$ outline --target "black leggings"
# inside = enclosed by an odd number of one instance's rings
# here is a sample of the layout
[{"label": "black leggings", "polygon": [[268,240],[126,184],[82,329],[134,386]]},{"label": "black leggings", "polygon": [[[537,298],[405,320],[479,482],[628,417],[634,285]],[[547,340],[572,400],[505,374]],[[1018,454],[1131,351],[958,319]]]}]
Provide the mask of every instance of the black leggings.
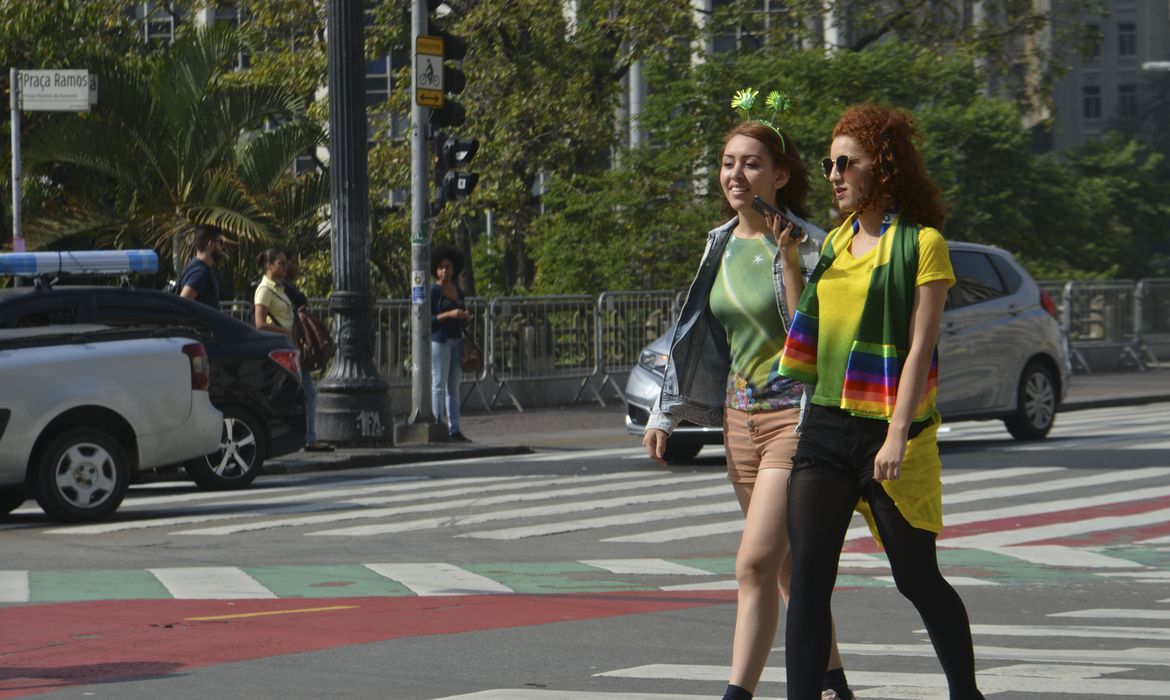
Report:
[{"label": "black leggings", "polygon": [[832,409],[814,407],[806,420],[789,487],[788,522],[793,562],[791,594],[786,617],[785,649],[789,700],[819,700],[829,654],[831,625],[830,601],[837,574],[839,557],[856,502],[863,497],[870,506],[885,549],[898,590],[911,601],[920,614],[945,673],[952,699],[982,699],[976,687],[973,648],[968,617],[962,601],[938,570],[934,534],[911,526],[872,475],[873,458],[885,438],[886,422],[857,418]]}]

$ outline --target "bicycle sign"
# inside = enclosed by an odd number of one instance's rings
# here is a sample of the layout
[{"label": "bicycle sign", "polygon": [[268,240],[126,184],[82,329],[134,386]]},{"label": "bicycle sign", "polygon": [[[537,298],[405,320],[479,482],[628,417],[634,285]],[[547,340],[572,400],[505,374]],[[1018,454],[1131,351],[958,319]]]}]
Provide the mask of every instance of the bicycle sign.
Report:
[{"label": "bicycle sign", "polygon": [[440,108],[444,107],[443,63],[444,47],[442,38],[433,36],[418,36],[416,40],[415,80],[415,102],[423,107]]}]

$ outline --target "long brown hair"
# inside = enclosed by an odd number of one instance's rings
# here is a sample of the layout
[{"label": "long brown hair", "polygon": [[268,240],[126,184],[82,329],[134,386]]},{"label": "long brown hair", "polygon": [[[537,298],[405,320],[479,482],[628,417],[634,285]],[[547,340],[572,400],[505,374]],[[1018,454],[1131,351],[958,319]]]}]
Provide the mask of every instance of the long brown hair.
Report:
[{"label": "long brown hair", "polygon": [[918,133],[911,115],[904,111],[873,104],[859,104],[849,109],[837,122],[832,133],[833,138],[844,135],[854,138],[873,159],[874,186],[861,205],[862,209],[872,208],[876,204],[885,209],[887,197],[914,223],[941,229],[946,217],[946,207],[938,187],[929,176],[915,142]]},{"label": "long brown hair", "polygon": [[[809,171],[801,159],[794,140],[787,133],[782,131],[784,148],[782,146],[780,136],[770,127],[757,121],[745,121],[738,124],[727,133],[723,143],[724,151],[728,142],[737,135],[743,135],[761,142],[777,167],[787,170],[789,174],[788,182],[775,193],[776,204],[789,209],[798,216],[807,220],[809,216],[805,202],[810,190]],[[727,217],[736,213],[725,199],[722,210]]]}]

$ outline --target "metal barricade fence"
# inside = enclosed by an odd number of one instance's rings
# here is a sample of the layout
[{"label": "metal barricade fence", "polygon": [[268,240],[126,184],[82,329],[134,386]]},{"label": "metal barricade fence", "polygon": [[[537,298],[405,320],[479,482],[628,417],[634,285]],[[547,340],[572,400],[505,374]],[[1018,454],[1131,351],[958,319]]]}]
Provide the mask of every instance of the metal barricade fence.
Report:
[{"label": "metal barricade fence", "polygon": [[253,307],[252,302],[245,300],[228,300],[220,302],[220,310],[236,319],[251,325],[254,321],[252,313]]},{"label": "metal barricade fence", "polygon": [[605,403],[590,381],[597,371],[597,343],[596,302],[594,297],[586,295],[562,295],[564,296],[500,297],[491,301],[489,308],[488,361],[493,378],[500,384],[488,405],[494,406],[501,392],[506,391],[517,410],[523,410],[508,383],[517,381],[580,378],[581,382],[573,401],[574,405],[587,387],[601,406]]},{"label": "metal barricade fence", "polygon": [[642,349],[667,331],[674,319],[675,293],[670,290],[652,290],[654,291],[604,292],[598,298],[597,308],[599,373],[602,377],[600,384],[601,392],[607,385],[611,385],[623,403],[626,399],[622,389],[612,375],[616,373],[627,372],[637,363]]},{"label": "metal barricade fence", "polygon": [[1142,279],[1138,283],[1135,291],[1137,331],[1146,359],[1153,363],[1170,362],[1170,279]]},{"label": "metal barricade fence", "polygon": [[1086,372],[1093,371],[1093,360],[1110,366],[1131,363],[1138,369],[1145,369],[1137,350],[1138,343],[1135,313],[1135,284],[1127,279],[1104,281],[1072,281],[1067,284],[1063,300],[1065,325],[1073,362],[1079,363]]}]

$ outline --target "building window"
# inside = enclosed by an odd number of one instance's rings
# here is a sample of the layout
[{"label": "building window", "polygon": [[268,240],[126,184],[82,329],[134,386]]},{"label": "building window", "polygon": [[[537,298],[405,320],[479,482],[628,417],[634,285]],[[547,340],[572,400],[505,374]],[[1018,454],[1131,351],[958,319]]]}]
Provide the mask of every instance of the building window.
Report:
[{"label": "building window", "polygon": [[1101,39],[1101,27],[1097,24],[1089,24],[1087,27],[1087,39],[1088,43],[1086,48],[1088,60],[1095,60],[1100,57]]},{"label": "building window", "polygon": [[[232,3],[219,6],[215,11],[214,20],[217,23],[223,23],[228,24],[237,29],[240,29],[246,19],[246,11],[240,8],[238,4]],[[235,70],[243,70],[250,67],[250,53],[245,51],[237,54],[234,66]]]},{"label": "building window", "polygon": [[1123,84],[1118,86],[1118,116],[1123,119],[1133,119],[1137,117],[1138,111],[1138,94],[1137,85],[1133,84]]},{"label": "building window", "polygon": [[1088,120],[1100,119],[1102,110],[1101,99],[1101,88],[1098,86],[1083,86],[1083,117]]},{"label": "building window", "polygon": [[144,39],[148,42],[172,43],[174,41],[177,21],[177,14],[173,12],[163,3],[149,2],[140,3],[141,10],[141,25]]},{"label": "building window", "polygon": [[1118,56],[1135,56],[1137,53],[1137,42],[1136,25],[1131,22],[1118,23]]}]

